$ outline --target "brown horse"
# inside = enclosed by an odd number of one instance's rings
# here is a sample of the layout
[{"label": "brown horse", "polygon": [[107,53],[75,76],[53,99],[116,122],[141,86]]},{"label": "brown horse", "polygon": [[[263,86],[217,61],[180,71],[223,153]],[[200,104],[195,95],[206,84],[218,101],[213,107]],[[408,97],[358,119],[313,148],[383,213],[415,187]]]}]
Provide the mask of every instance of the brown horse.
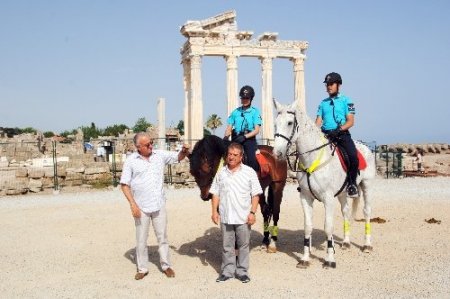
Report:
[{"label": "brown horse", "polygon": [[[260,197],[259,203],[264,220],[264,235],[263,244],[266,245],[269,252],[276,252],[276,243],[278,235],[278,223],[283,192],[287,176],[287,164],[286,160],[276,160],[272,153],[273,148],[265,145],[258,145],[259,153],[264,156],[265,165],[261,165],[261,169],[267,170],[264,174],[258,173],[258,177],[262,188],[264,192]],[[194,177],[197,184],[200,189],[200,196],[204,201],[208,201],[212,196],[209,192],[213,179],[219,167],[221,160],[225,159],[227,148],[230,143],[215,135],[209,135],[197,142],[190,156],[190,172]],[[265,191],[268,186],[268,191],[267,202],[266,200]],[[273,226],[269,226],[272,216],[273,218]]]}]

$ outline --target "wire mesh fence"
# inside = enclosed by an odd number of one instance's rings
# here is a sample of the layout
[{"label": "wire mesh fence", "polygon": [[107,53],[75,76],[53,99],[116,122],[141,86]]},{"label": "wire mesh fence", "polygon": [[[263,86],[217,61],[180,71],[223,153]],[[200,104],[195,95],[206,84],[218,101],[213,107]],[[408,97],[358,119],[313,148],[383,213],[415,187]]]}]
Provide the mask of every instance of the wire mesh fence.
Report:
[{"label": "wire mesh fence", "polygon": [[[125,139],[114,138],[83,142],[66,143],[57,141],[0,142],[0,196],[22,194],[30,192],[35,193],[48,190],[58,191],[62,189],[71,187],[102,188],[118,185],[124,161],[135,149],[131,138]],[[373,151],[383,167],[377,169],[388,178],[399,176],[401,167],[401,159],[393,153],[385,153],[373,142],[365,142]],[[189,172],[189,165],[186,160],[181,163],[167,166],[165,174],[165,183],[170,184],[194,185],[194,181]],[[195,144],[196,140],[173,140],[155,139],[154,148],[175,151],[179,151],[184,143]],[[273,145],[273,139],[259,139],[258,144]]]}]

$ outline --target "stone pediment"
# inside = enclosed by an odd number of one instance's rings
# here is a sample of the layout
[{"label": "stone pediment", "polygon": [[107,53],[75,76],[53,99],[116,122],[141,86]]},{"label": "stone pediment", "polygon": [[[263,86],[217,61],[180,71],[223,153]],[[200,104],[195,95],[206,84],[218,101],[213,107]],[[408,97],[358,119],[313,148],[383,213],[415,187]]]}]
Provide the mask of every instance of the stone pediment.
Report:
[{"label": "stone pediment", "polygon": [[224,33],[237,30],[237,25],[235,20],[236,16],[236,12],[233,10],[231,10],[206,19],[199,21],[189,21],[181,27],[180,31],[183,35],[187,37],[192,36],[207,36],[207,35]]}]

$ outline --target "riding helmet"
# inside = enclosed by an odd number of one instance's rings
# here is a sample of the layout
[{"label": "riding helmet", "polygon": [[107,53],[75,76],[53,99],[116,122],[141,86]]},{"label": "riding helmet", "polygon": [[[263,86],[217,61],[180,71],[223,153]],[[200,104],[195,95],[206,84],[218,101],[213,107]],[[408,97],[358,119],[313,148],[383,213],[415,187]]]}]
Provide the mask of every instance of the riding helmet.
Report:
[{"label": "riding helmet", "polygon": [[332,73],[327,74],[323,83],[331,84],[335,83],[342,84],[342,80],[341,75],[335,72],[330,72]]},{"label": "riding helmet", "polygon": [[250,86],[248,85],[244,85],[240,90],[239,94],[240,98],[250,98],[252,100],[255,95],[254,89]]}]

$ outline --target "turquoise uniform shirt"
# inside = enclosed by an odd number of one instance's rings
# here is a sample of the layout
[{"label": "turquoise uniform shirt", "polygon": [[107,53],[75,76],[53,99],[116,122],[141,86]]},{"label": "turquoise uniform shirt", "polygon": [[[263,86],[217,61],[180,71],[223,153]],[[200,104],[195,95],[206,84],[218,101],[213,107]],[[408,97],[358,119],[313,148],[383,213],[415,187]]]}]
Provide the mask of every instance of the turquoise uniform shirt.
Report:
[{"label": "turquoise uniform shirt", "polygon": [[322,125],[321,129],[324,131],[333,130],[342,125],[345,124],[347,115],[350,114],[355,114],[355,108],[352,100],[344,95],[339,93],[336,97],[332,98],[329,97],[323,100],[319,105],[317,112],[317,116],[320,116],[322,119]]},{"label": "turquoise uniform shirt", "polygon": [[232,112],[228,118],[227,123],[232,126],[237,134],[242,133],[246,133],[250,132],[254,130],[256,125],[261,126],[262,122],[260,113],[258,109],[254,107],[251,107],[245,110],[239,107]]}]

